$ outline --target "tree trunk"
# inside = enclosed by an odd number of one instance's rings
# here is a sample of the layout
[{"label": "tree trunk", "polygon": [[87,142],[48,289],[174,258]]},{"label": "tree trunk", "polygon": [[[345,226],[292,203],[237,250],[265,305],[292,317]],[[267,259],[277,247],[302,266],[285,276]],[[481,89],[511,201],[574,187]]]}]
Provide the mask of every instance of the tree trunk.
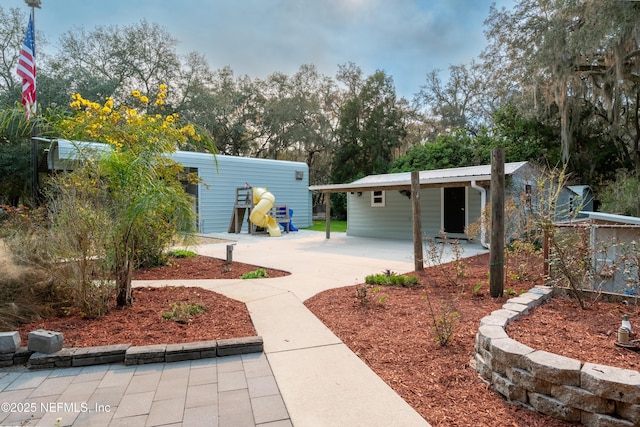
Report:
[{"label": "tree trunk", "polygon": [[132,272],[132,262],[125,256],[121,259],[117,260],[116,271],[116,281],[117,297],[116,299],[117,307],[121,308],[132,305],[132,292],[131,288]]}]

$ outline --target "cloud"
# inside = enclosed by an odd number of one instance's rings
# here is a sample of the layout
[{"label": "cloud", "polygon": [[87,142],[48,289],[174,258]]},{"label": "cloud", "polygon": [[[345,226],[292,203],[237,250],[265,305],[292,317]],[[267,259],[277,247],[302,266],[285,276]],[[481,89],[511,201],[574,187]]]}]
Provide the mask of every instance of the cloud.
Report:
[{"label": "cloud", "polygon": [[[274,72],[295,73],[302,64],[314,64],[321,73],[334,77],[339,65],[350,61],[361,67],[367,75],[380,68],[394,77],[398,91],[409,97],[419,89],[427,73],[435,69],[445,70],[452,64],[468,63],[479,54],[485,42],[481,27],[489,11],[489,1],[475,0],[183,0],[179,2],[166,0],[113,0],[88,4],[87,0],[43,0],[42,9],[37,10],[37,21],[53,45],[59,34],[79,24],[90,30],[99,25],[128,25],[145,19],[162,25],[180,42],[179,49],[182,53],[197,51],[205,56],[214,70],[229,65],[236,74],[262,78]],[[23,0],[3,0],[3,7],[20,7],[26,10]],[[499,5],[513,2],[513,0],[498,0]]]}]

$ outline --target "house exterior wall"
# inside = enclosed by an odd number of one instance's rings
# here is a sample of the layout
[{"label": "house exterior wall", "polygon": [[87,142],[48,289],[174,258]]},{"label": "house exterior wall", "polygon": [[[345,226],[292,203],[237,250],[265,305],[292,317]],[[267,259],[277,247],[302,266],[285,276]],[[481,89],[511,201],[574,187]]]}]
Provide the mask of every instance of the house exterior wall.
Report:
[{"label": "house exterior wall", "polygon": [[412,229],[411,212],[411,201],[397,191],[385,191],[385,207],[371,207],[371,192],[347,193],[347,235],[357,236],[402,239],[410,238]]},{"label": "house exterior wall", "polygon": [[[309,227],[312,223],[311,204],[311,197],[309,189],[309,173],[307,163],[208,154],[204,153],[178,151],[169,155],[175,161],[192,170],[197,169],[198,176],[203,182],[197,185],[197,189],[189,188],[189,193],[197,196],[198,228],[201,233],[222,232],[228,231],[235,202],[235,191],[237,187],[242,187],[247,183],[254,187],[264,187],[274,195],[276,205],[288,205],[293,211],[292,224],[299,228]],[[75,142],[64,140],[57,140],[52,143],[48,155],[48,162],[50,170],[72,170],[83,158],[92,153],[99,153],[110,149],[107,144],[88,142]],[[247,232],[246,214],[242,230]],[[301,179],[297,179],[301,172]]]},{"label": "house exterior wall", "polygon": [[[293,211],[292,223],[299,228],[309,227],[311,223],[311,206],[308,185],[308,167],[305,163],[220,155],[214,156],[205,153],[185,152],[175,152],[172,158],[186,167],[198,168],[198,174],[202,181],[198,186],[199,212],[198,226],[201,233],[222,232],[228,231],[233,212],[236,188],[242,187],[247,183],[253,187],[264,187],[275,196],[275,205],[288,205]],[[243,226],[243,232],[247,232],[246,214]],[[296,179],[296,172],[302,172],[302,179]]]},{"label": "house exterior wall", "polygon": [[[347,234],[354,236],[401,239],[411,240],[413,235],[412,224],[412,209],[411,200],[396,190],[385,191],[385,206],[371,207],[371,192],[353,193],[347,193],[348,223]],[[443,195],[442,188],[427,188],[420,191],[421,219],[423,236],[430,238],[438,236],[443,225]],[[481,203],[480,192],[470,187],[466,187],[466,225],[478,219],[480,215],[480,207]]]},{"label": "house exterior wall", "polygon": [[593,200],[594,198],[592,189],[587,186],[570,186],[562,189],[559,195],[556,210],[558,214],[558,220],[563,220],[572,219],[576,217],[581,218],[585,216],[577,213],[580,211],[593,211]]},{"label": "house exterior wall", "polygon": [[[468,212],[467,219],[467,226],[479,220],[482,212],[481,201],[481,192],[471,187],[467,187],[467,203],[468,207],[467,212]],[[488,192],[487,193],[487,204],[489,199]]]}]

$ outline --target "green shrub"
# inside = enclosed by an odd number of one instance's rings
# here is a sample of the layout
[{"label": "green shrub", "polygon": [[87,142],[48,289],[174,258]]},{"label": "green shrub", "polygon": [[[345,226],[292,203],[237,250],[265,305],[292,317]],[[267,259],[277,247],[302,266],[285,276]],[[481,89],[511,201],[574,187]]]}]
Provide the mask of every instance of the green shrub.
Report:
[{"label": "green shrub", "polygon": [[192,258],[197,256],[198,255],[194,252],[189,250],[183,249],[176,249],[169,252],[169,255],[175,258]]},{"label": "green shrub", "polygon": [[258,269],[247,273],[246,273],[241,276],[242,279],[249,279],[264,278],[268,278],[268,275],[265,269],[261,268]]},{"label": "green shrub", "polygon": [[397,275],[392,272],[384,273],[365,276],[365,282],[370,285],[394,286],[401,287],[410,287],[414,286],[418,284],[418,279],[414,276],[405,276]]},{"label": "green shrub", "polygon": [[205,308],[198,304],[194,303],[189,303],[181,301],[179,302],[170,304],[171,310],[162,314],[162,317],[166,320],[172,320],[177,322],[186,324],[191,322],[194,315],[200,314],[206,312]]}]

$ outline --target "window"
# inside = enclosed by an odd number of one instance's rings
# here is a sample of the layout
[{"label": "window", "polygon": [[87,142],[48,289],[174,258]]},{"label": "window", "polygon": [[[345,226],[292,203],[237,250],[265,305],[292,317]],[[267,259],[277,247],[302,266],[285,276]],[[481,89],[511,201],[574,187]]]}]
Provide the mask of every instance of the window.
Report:
[{"label": "window", "polygon": [[371,194],[371,206],[374,207],[384,207],[385,205],[385,192],[381,190],[377,191],[372,191]]}]

